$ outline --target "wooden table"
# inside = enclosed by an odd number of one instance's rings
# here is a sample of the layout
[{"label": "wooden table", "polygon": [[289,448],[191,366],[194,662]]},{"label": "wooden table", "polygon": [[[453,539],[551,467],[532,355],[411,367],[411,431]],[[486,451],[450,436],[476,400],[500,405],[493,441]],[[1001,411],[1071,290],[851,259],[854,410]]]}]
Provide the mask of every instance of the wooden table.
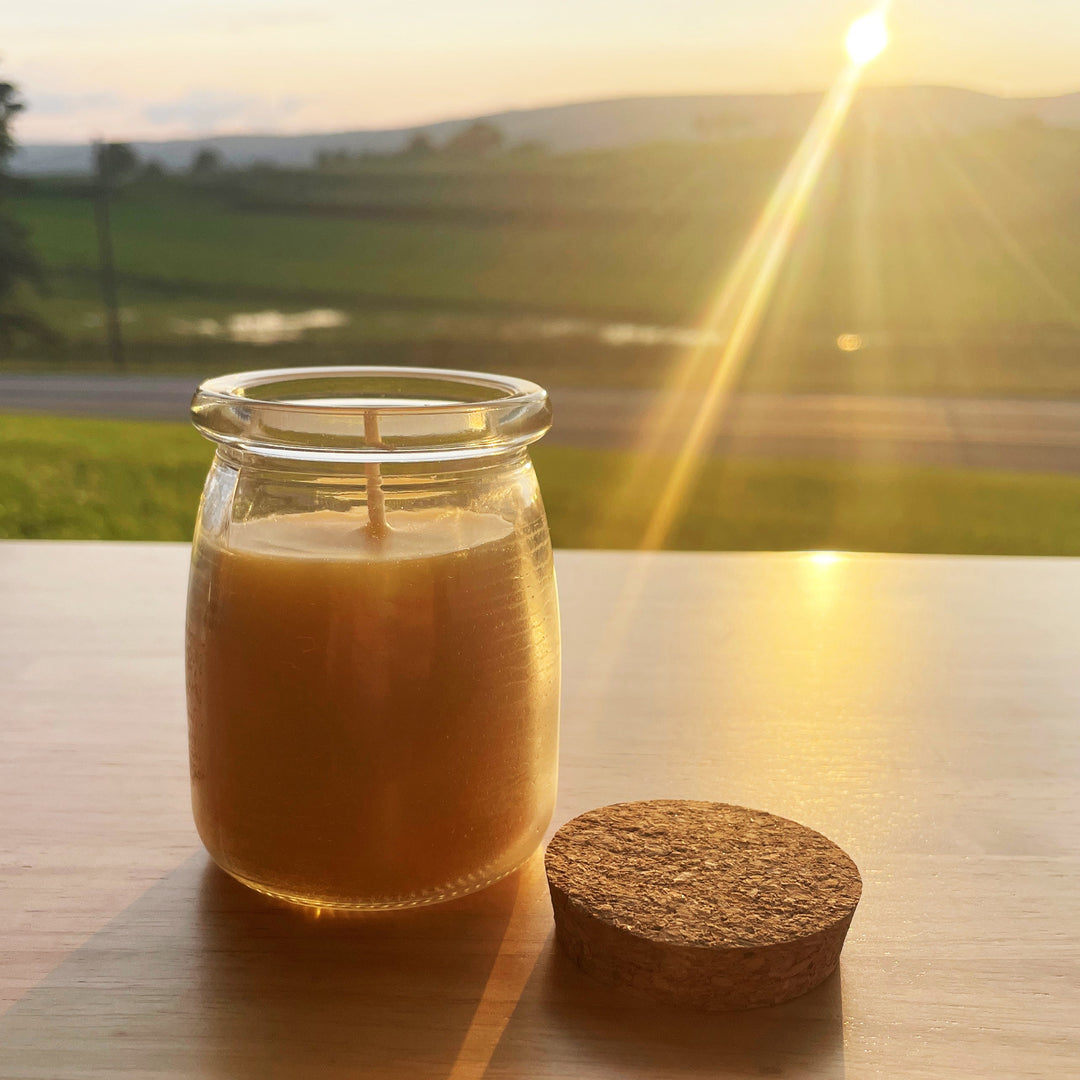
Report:
[{"label": "wooden table", "polygon": [[540,862],[486,892],[441,908],[354,918],[290,911],[240,887],[207,863],[189,820],[181,648],[187,549],[180,545],[26,544],[0,543],[0,1011],[0,1077],[429,1078],[502,1077],[622,1078],[700,1076],[1059,1078],[1080,1075],[1080,562],[879,556],[559,554],[566,673],[561,793],[555,824],[604,802],[664,796],[734,801],[791,816],[832,836],[860,863],[866,885],[837,976],[789,1005],[735,1016],[692,1015],[650,1006],[595,986],[557,954]]}]

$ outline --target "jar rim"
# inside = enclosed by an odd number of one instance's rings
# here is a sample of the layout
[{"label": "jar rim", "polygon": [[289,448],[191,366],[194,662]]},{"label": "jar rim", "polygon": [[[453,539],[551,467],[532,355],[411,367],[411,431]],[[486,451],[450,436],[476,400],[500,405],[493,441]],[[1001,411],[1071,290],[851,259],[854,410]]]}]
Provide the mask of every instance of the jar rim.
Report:
[{"label": "jar rim", "polygon": [[192,422],[202,434],[214,441],[259,454],[329,460],[435,460],[500,453],[536,441],[550,428],[551,410],[547,392],[537,384],[521,378],[454,369],[358,366],[330,366],[265,369],[224,375],[205,380],[196,391],[191,404]]}]

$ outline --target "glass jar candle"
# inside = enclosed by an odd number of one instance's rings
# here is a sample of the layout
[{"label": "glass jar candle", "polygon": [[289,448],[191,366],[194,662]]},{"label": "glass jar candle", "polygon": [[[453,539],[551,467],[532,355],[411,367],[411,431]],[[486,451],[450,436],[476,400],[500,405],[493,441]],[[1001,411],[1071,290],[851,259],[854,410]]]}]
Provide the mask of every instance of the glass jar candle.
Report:
[{"label": "glass jar candle", "polygon": [[560,668],[558,615],[550,538],[528,447],[549,428],[551,407],[542,388],[522,380],[467,372],[361,367],[264,371],[212,379],[200,386],[191,405],[195,426],[218,445],[201,501],[192,554],[187,617],[187,682],[193,811],[199,834],[216,863],[247,886],[297,903],[340,908],[391,908],[433,903],[483,888],[512,871],[536,849],[551,817],[556,783]]}]

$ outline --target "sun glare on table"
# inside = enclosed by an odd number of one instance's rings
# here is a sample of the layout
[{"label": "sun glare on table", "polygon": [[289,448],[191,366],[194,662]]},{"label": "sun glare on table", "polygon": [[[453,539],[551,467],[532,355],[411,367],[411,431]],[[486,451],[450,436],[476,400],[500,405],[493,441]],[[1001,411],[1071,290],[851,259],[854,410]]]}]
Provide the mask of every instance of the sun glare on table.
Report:
[{"label": "sun glare on table", "polygon": [[872,11],[854,21],[848,31],[845,41],[846,50],[851,61],[858,66],[862,66],[872,61],[882,53],[889,43],[889,35],[883,11]]}]

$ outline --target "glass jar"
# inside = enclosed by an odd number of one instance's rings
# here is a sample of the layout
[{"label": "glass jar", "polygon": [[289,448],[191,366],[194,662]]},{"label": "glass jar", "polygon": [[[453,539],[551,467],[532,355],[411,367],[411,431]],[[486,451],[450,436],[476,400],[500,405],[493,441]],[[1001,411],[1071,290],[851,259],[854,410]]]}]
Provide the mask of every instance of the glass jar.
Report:
[{"label": "glass jar", "polygon": [[193,547],[187,613],[187,680],[193,812],[199,833],[212,858],[230,875],[258,890],[305,905],[348,908],[391,908],[432,903],[478,890],[511,872],[535,850],[551,817],[556,783],[560,667],[558,615],[551,546],[541,497],[527,450],[550,426],[550,405],[542,388],[518,379],[456,371],[359,367],[273,370],[210,379],[198,389],[191,408],[195,426],[218,445],[202,498]]}]

